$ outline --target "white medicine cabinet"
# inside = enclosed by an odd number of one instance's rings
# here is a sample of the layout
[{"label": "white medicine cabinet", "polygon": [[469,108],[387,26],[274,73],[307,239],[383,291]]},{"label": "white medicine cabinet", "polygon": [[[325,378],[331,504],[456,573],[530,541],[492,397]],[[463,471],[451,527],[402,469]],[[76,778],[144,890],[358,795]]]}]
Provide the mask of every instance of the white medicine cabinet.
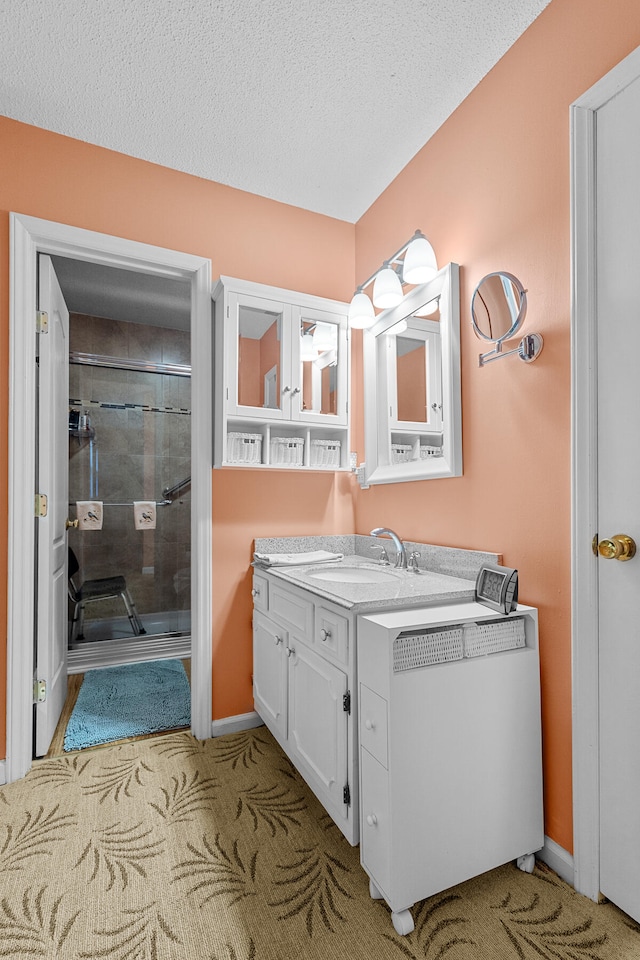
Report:
[{"label": "white medicine cabinet", "polygon": [[365,330],[363,339],[365,435],[364,485],[460,476],[462,472],[459,265],[451,263],[439,271],[432,280],[414,287],[397,306],[379,313],[373,326]]},{"label": "white medicine cabinet", "polygon": [[346,303],[222,276],[214,287],[214,424],[214,465],[331,470],[349,469],[348,391],[350,366]]}]

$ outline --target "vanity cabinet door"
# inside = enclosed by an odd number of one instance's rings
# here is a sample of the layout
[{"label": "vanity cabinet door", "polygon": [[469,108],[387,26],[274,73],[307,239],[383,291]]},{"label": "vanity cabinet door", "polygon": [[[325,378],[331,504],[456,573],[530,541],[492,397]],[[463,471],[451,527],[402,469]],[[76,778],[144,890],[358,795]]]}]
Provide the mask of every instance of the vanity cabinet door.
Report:
[{"label": "vanity cabinet door", "polygon": [[256,710],[277,739],[284,740],[287,735],[287,658],[285,652],[288,647],[288,632],[257,611],[254,611],[253,626],[253,691]]},{"label": "vanity cabinet door", "polygon": [[348,687],[347,674],[299,643],[291,636],[289,642],[288,670],[289,678],[289,740],[296,765],[300,765],[304,774],[327,809],[345,820],[348,816],[348,806],[345,802],[345,788],[348,782],[347,767],[347,747],[348,717],[344,700]]}]

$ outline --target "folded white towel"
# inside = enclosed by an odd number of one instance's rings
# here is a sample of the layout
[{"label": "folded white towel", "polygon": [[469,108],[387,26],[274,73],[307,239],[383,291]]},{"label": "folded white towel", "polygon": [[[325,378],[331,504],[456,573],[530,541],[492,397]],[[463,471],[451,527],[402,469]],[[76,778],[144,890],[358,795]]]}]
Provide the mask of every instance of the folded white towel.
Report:
[{"label": "folded white towel", "polygon": [[134,521],[135,529],[140,530],[155,529],[156,525],[156,501],[134,501],[133,505],[134,509]]},{"label": "folded white towel", "polygon": [[78,529],[85,530],[101,530],[103,525],[103,501],[76,501],[76,514],[78,521]]},{"label": "folded white towel", "polygon": [[300,553],[280,553],[268,554],[254,553],[254,559],[258,562],[263,564],[272,566],[281,565],[297,565],[318,563],[330,561],[337,561],[343,559],[343,554],[319,550],[319,551]]}]

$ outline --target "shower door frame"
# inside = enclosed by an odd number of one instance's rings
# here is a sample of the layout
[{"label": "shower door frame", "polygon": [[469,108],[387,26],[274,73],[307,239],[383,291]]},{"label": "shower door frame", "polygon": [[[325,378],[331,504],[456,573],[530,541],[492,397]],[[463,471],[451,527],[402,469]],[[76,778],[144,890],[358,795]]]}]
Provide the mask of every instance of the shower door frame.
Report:
[{"label": "shower door frame", "polygon": [[32,764],[33,700],[32,640],[34,627],[33,590],[35,579],[35,552],[33,539],[28,533],[33,522],[33,487],[25,478],[35,477],[36,380],[35,375],[36,335],[36,277],[38,253],[55,255],[167,278],[189,280],[191,285],[192,416],[191,423],[192,492],[191,547],[191,585],[192,733],[201,740],[212,735],[212,403],[211,262],[205,258],[15,213],[10,213],[10,350],[9,477],[7,741],[5,775],[7,783],[25,776]]}]

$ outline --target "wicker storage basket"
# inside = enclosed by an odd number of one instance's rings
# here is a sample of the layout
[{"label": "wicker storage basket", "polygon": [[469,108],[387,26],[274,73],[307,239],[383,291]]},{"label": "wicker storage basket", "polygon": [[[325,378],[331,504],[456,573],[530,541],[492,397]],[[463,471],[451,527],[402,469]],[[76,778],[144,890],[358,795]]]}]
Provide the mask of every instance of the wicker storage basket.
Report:
[{"label": "wicker storage basket", "polygon": [[270,443],[270,463],[276,465],[295,465],[300,466],[303,462],[304,438],[294,437],[272,437]]},{"label": "wicker storage basket", "polygon": [[312,439],[310,443],[310,462],[311,466],[339,467],[341,456],[341,441],[337,440],[332,440]]},{"label": "wicker storage basket", "polygon": [[429,665],[457,660],[461,660],[463,656],[463,629],[461,625],[456,625],[449,627],[441,627],[425,630],[418,633],[402,633],[393,642],[393,672],[398,673]]},{"label": "wicker storage basket", "polygon": [[261,463],[262,441],[262,436],[258,434],[234,432],[227,433],[227,461],[231,463]]}]

